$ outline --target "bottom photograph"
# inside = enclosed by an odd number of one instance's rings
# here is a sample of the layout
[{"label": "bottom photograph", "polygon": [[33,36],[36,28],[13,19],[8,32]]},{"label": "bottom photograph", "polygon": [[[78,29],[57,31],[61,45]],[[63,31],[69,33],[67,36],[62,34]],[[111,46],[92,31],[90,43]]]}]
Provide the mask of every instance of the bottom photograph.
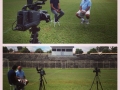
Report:
[{"label": "bottom photograph", "polygon": [[84,46],[78,45],[61,45],[63,46],[58,45],[54,45],[48,46],[49,45],[31,46],[9,46],[5,45],[7,46],[3,46],[3,90],[117,90],[117,46],[104,46],[82,45]]}]

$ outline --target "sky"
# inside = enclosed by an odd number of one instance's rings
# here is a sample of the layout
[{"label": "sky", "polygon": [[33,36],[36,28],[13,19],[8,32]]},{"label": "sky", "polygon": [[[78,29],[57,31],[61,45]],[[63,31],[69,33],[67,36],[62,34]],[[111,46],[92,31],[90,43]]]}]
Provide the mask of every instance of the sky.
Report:
[{"label": "sky", "polygon": [[[64,45],[64,46],[74,46],[74,48],[73,48],[73,54],[77,48],[82,49],[84,53],[87,53],[88,51],[93,48],[96,48],[97,46],[89,46],[89,45],[80,46],[80,45]],[[25,46],[26,47],[29,49],[29,51],[34,52],[36,49],[41,48],[44,52],[47,52],[47,51],[51,50],[51,47],[47,45],[47,46],[44,45],[43,46],[40,45],[40,46]],[[17,51],[17,46],[7,46],[8,49],[12,48],[13,50]],[[56,46],[56,45],[51,45],[51,46]],[[59,46],[63,46],[63,45],[59,45]],[[24,47],[24,46],[23,47]]]}]

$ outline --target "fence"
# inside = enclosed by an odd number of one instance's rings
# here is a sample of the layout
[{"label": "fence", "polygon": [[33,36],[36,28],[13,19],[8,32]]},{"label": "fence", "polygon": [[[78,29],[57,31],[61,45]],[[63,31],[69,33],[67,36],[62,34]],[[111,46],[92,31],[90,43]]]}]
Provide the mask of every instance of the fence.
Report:
[{"label": "fence", "polygon": [[54,61],[48,60],[44,61],[46,60],[42,61],[10,61],[4,60],[3,63],[3,67],[7,67],[9,65],[11,68],[12,66],[12,65],[16,64],[17,65],[21,65],[23,67],[32,67],[33,68],[37,66],[39,67],[48,68],[92,68],[96,67],[103,68],[117,68],[117,61],[100,61],[86,60],[70,60],[72,61],[68,60]]}]

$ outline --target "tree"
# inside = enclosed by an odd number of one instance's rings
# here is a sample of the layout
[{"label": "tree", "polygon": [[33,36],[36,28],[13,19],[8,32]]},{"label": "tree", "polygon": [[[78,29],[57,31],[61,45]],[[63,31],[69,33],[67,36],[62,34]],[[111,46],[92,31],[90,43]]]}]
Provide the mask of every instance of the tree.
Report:
[{"label": "tree", "polygon": [[87,53],[88,54],[93,53],[97,53],[97,50],[94,48],[90,49]]},{"label": "tree", "polygon": [[3,47],[3,53],[9,53],[9,51],[7,47]]},{"label": "tree", "polygon": [[82,49],[79,49],[79,54],[82,54],[83,53]]},{"label": "tree", "polygon": [[96,48],[97,52],[101,52],[105,49],[109,49],[109,46],[98,46],[100,47],[97,46]]},{"label": "tree", "polygon": [[21,46],[17,46],[18,51],[21,51],[23,47]]},{"label": "tree", "polygon": [[110,49],[103,49],[102,53],[111,53]]},{"label": "tree", "polygon": [[75,52],[75,54],[82,54],[83,53],[82,49],[78,49],[78,47]]},{"label": "tree", "polygon": [[9,50],[9,52],[13,52],[14,51],[11,47]]},{"label": "tree", "polygon": [[113,53],[117,53],[117,47],[111,47],[111,52]]},{"label": "tree", "polygon": [[39,48],[34,52],[37,53],[44,53],[42,49],[40,48]]},{"label": "tree", "polygon": [[31,52],[27,49],[29,48],[23,47],[22,50],[19,51],[22,53],[29,53]]},{"label": "tree", "polygon": [[52,53],[52,51],[50,50],[48,51],[46,52],[48,53]]},{"label": "tree", "polygon": [[79,54],[79,49],[77,48],[75,52],[75,54]]}]

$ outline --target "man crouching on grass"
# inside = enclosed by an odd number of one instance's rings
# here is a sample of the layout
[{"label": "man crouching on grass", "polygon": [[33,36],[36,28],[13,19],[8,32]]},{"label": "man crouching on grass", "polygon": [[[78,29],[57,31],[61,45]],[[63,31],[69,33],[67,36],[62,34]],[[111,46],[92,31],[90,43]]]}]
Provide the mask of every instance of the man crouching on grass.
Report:
[{"label": "man crouching on grass", "polygon": [[[90,12],[91,4],[91,0],[82,0],[80,4],[80,8],[78,12],[76,14],[77,17],[81,19],[81,23],[83,24],[85,22],[87,24],[89,24]],[[84,18],[84,16],[86,16],[86,21]]]}]

